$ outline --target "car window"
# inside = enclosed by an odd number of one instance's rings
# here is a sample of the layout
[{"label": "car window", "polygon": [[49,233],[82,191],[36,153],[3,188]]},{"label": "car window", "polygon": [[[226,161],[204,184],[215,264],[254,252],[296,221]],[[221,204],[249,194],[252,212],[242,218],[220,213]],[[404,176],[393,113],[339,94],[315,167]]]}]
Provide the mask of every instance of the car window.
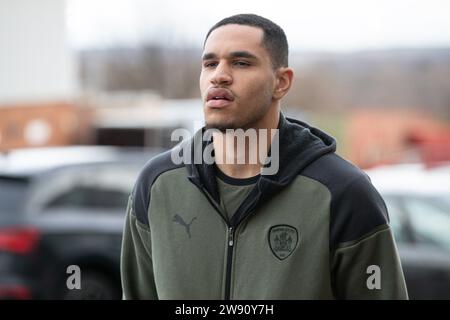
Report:
[{"label": "car window", "polygon": [[435,198],[437,202],[441,204],[441,205],[447,207],[445,208],[450,208],[450,195],[446,196],[439,196]]},{"label": "car window", "polygon": [[411,224],[414,230],[417,242],[427,244],[433,245],[448,249],[450,250],[450,209],[443,206],[428,199],[409,198],[405,200],[405,206],[410,216]]},{"label": "car window", "polygon": [[400,206],[398,201],[394,198],[386,197],[384,199],[387,207],[390,221],[390,225],[394,235],[396,242],[399,243],[408,242],[408,239],[406,231],[405,222],[405,218],[404,213]]},{"label": "car window", "polygon": [[5,214],[11,214],[20,211],[24,202],[25,193],[27,189],[28,185],[28,180],[24,179],[7,178],[0,177],[0,215]]},{"label": "car window", "polygon": [[128,197],[128,193],[119,190],[98,188],[87,186],[75,186],[74,188],[69,190],[66,192],[59,195],[48,203],[46,207],[49,208],[60,208],[64,207],[69,208],[110,208],[125,209]]},{"label": "car window", "polygon": [[41,206],[44,209],[61,209],[65,208],[72,209],[116,209],[122,212],[125,211],[129,195],[132,189],[138,170],[134,167],[128,167],[124,165],[118,166],[111,166],[103,165],[94,167],[83,167],[67,170],[61,170],[54,172],[48,183],[44,182],[46,185],[45,191],[40,187],[40,195],[43,200]]}]

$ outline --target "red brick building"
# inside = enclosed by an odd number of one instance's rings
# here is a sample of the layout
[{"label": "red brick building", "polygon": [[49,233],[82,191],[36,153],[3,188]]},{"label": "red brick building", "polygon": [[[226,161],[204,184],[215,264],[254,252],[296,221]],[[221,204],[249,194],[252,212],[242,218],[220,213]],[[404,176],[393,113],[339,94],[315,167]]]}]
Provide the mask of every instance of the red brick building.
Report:
[{"label": "red brick building", "polygon": [[450,125],[439,121],[424,113],[414,112],[406,109],[394,111],[377,109],[366,111],[356,111],[350,116],[346,127],[345,137],[346,143],[346,156],[360,167],[367,168],[382,164],[423,161],[431,165],[443,161],[450,161]]},{"label": "red brick building", "polygon": [[68,102],[52,102],[48,103],[23,104],[5,105],[0,108],[0,152],[16,148],[51,146],[57,146],[84,143],[88,142],[90,138],[91,114],[89,110]]}]

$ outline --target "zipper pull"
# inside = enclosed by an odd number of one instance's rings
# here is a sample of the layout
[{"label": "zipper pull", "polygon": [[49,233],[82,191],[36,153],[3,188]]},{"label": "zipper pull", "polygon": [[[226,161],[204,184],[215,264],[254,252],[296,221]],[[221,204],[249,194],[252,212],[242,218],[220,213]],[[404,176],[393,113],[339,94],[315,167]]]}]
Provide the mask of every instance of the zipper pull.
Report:
[{"label": "zipper pull", "polygon": [[233,227],[230,227],[229,230],[229,245],[231,248],[234,244],[234,232]]}]

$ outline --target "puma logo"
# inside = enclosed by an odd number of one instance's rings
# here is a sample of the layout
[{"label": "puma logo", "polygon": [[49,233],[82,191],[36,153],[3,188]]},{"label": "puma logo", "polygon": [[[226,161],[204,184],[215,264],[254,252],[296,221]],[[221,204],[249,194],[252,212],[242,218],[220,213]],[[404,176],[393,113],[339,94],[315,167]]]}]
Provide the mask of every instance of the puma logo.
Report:
[{"label": "puma logo", "polygon": [[177,223],[185,227],[186,229],[187,235],[188,233],[189,238],[191,238],[190,227],[193,222],[193,221],[197,219],[197,217],[192,218],[192,219],[189,224],[186,223],[180,215],[176,214],[173,218],[173,220],[172,221]]}]

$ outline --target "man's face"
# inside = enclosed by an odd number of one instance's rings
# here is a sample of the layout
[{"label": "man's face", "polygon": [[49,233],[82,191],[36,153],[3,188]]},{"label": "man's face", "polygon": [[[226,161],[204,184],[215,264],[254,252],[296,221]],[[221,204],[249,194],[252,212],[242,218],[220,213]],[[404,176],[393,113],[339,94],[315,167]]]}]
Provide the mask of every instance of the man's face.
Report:
[{"label": "man's face", "polygon": [[215,29],[209,36],[204,46],[202,68],[200,78],[200,90],[204,105],[206,128],[216,128],[220,130],[241,128],[245,130],[249,128],[256,128],[267,113],[273,102],[272,96],[274,88],[275,75],[269,55],[266,49],[262,46],[263,30],[259,28],[249,26],[230,24]]}]

